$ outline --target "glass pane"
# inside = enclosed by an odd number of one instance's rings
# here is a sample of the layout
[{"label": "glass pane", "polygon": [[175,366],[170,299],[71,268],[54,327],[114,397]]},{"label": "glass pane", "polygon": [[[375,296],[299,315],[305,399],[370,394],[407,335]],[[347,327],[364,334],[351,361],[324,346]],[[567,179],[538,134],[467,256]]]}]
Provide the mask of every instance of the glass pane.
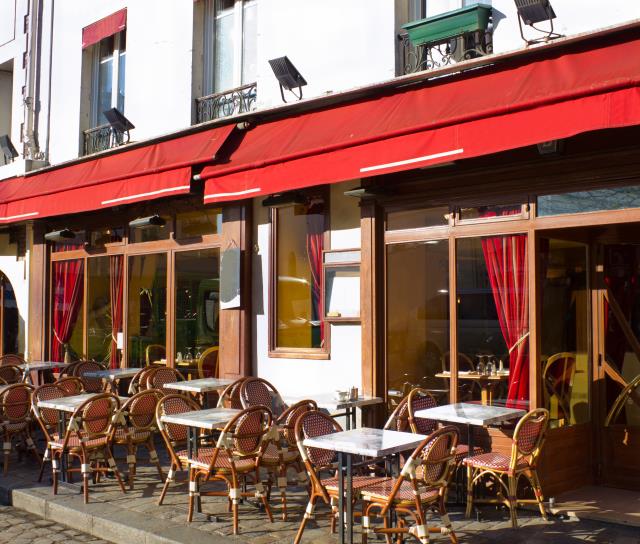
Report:
[{"label": "glass pane", "polygon": [[160,216],[164,221],[164,225],[152,225],[134,228],[130,227],[129,230],[129,243],[137,243],[160,240],[165,240],[170,238],[172,220],[171,216],[165,215]]},{"label": "glass pane", "polygon": [[118,87],[117,108],[119,111],[124,113],[125,97],[125,82],[126,60],[126,51],[121,51],[119,55]]},{"label": "glass pane", "polygon": [[186,369],[190,367],[198,377],[217,377],[217,361],[219,341],[219,272],[220,264],[218,248],[175,253],[175,300],[176,308],[175,323],[176,365]]},{"label": "glass pane", "polygon": [[150,364],[166,364],[166,354],[167,254],[158,254],[136,255],[129,258],[128,320],[128,358],[130,367],[140,367]]},{"label": "glass pane", "polygon": [[522,208],[521,204],[509,204],[507,205],[502,205],[484,206],[465,208],[460,208],[460,220],[481,219],[489,219],[493,218],[517,215],[522,214]]},{"label": "glass pane", "polygon": [[542,299],[541,320],[541,368],[544,405],[550,412],[553,427],[587,422],[589,418],[588,400],[589,376],[589,295],[587,287],[587,249],[585,245],[573,242],[554,239],[542,239],[541,244],[540,266]]},{"label": "glass pane", "polygon": [[246,84],[255,82],[257,78],[257,4],[255,0],[244,1],[243,6],[243,45],[242,72],[242,84]]},{"label": "glass pane", "polygon": [[222,229],[222,211],[218,208],[209,208],[201,210],[176,214],[176,238],[181,239],[221,233]]},{"label": "glass pane", "polygon": [[527,268],[527,237],[523,234],[516,235],[463,239],[457,241],[457,308],[459,397],[461,401],[479,401],[485,404],[494,404],[527,408],[529,396],[529,349],[528,340],[529,330]]},{"label": "glass pane", "polygon": [[109,228],[92,230],[90,233],[90,245],[93,247],[101,247],[109,243],[113,243],[122,242],[124,233],[124,229],[121,227],[116,227],[114,228]]},{"label": "glass pane", "polygon": [[448,240],[388,245],[387,250],[387,377],[389,398],[394,402],[406,395],[413,387],[423,387],[431,390],[439,401],[447,401],[449,394],[449,314],[449,263]]},{"label": "glass pane", "polygon": [[353,265],[355,266],[332,267],[325,269],[326,279],[326,300],[325,307],[326,315],[330,317],[359,317],[360,313],[360,265]]},{"label": "glass pane", "polygon": [[321,307],[322,303],[321,286],[323,240],[325,221],[325,211],[323,203],[317,203],[310,206],[293,206],[277,209],[276,268],[277,272],[276,293],[276,347],[305,348],[319,348],[323,346],[324,338],[324,326]]},{"label": "glass pane", "polygon": [[406,210],[388,213],[386,228],[388,230],[400,230],[420,228],[436,226],[444,226],[448,225],[449,209],[448,205],[439,207],[411,210]]},{"label": "glass pane", "polygon": [[231,0],[217,0],[216,4],[214,58],[214,78],[215,92],[220,92],[234,87],[233,73],[235,60],[234,57],[234,2]]},{"label": "glass pane", "polygon": [[6,277],[2,276],[0,279],[2,291],[2,336],[2,346],[3,354],[19,354],[22,342],[20,338],[19,315],[15,294],[12,285]]},{"label": "glass pane", "polygon": [[539,216],[544,216],[564,214],[590,212],[594,211],[623,209],[640,207],[640,186],[601,189],[560,194],[539,196],[537,200],[537,212]]},{"label": "glass pane", "polygon": [[113,36],[100,41],[100,56],[98,70],[97,108],[97,120],[98,126],[107,122],[102,112],[112,108],[113,61],[113,57],[114,41]]},{"label": "glass pane", "polygon": [[51,317],[52,323],[51,346],[51,360],[56,361],[71,361],[83,358],[83,316],[84,274],[84,261],[80,259],[52,262],[52,308]]}]

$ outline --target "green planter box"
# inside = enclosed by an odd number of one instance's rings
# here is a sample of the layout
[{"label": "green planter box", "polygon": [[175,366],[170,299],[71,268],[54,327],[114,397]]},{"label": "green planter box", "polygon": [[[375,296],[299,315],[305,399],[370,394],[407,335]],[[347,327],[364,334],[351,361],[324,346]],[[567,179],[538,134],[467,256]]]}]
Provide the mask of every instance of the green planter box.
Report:
[{"label": "green planter box", "polygon": [[490,5],[482,4],[475,4],[460,9],[448,12],[432,17],[408,23],[402,26],[408,33],[409,39],[414,46],[422,45],[428,43],[441,42],[468,32],[483,31],[487,29],[492,9]]}]

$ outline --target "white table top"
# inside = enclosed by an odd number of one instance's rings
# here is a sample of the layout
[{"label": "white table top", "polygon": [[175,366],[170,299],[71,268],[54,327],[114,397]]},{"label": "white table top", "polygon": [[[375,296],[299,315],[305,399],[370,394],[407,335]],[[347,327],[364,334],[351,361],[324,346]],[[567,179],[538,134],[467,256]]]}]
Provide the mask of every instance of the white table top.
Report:
[{"label": "white table top", "polygon": [[362,407],[364,406],[380,404],[384,402],[383,398],[368,396],[360,396],[355,400],[340,401],[335,398],[333,394],[321,393],[323,394],[312,394],[304,396],[286,396],[282,398],[289,407],[299,401],[308,399],[315,400],[319,408],[325,409],[331,412],[345,409],[349,407]]},{"label": "white table top", "polygon": [[140,370],[139,368],[114,368],[116,369],[111,369],[96,371],[88,371],[83,373],[83,377],[94,378],[101,378],[105,379],[112,380],[123,378],[132,377],[136,375]]},{"label": "white table top", "polygon": [[224,426],[242,410],[226,408],[213,408],[204,410],[191,411],[178,414],[168,415],[161,416],[161,421],[165,423],[171,423],[190,427],[194,427],[211,430]]},{"label": "white table top", "polygon": [[[47,400],[39,400],[37,404],[39,408],[46,408],[73,413],[81,405],[85,402],[101,393],[83,393],[83,394]],[[127,399],[119,396],[121,403]]]},{"label": "white table top", "polygon": [[347,431],[339,432],[313,438],[308,438],[303,441],[304,446],[373,457],[381,457],[404,451],[415,449],[426,437],[424,435],[387,430],[368,428],[358,428]]},{"label": "white table top", "polygon": [[69,365],[67,363],[62,362],[44,361],[35,361],[22,364],[18,365],[20,369],[29,371],[50,370],[48,369],[63,368]]},{"label": "white table top", "polygon": [[199,379],[175,382],[164,385],[165,388],[198,393],[202,393],[211,391],[222,390],[235,381],[234,379],[204,378]]},{"label": "white table top", "polygon": [[478,404],[464,403],[458,403],[439,406],[432,408],[417,411],[414,416],[427,419],[482,426],[500,423],[515,419],[518,419],[526,414],[526,410]]}]

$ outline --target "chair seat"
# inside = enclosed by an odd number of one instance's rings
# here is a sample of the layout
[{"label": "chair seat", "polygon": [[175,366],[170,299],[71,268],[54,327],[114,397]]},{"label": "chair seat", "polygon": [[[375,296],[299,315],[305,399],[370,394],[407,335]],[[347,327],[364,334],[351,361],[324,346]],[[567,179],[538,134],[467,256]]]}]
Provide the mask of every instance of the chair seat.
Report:
[{"label": "chair seat", "polygon": [[[508,472],[510,465],[510,457],[496,452],[491,452],[466,458],[463,461],[464,464],[476,468],[483,468]],[[516,466],[516,470],[526,469],[529,465],[525,460],[520,460]]]},{"label": "chair seat", "polygon": [[[109,441],[107,436],[102,436],[83,442],[85,449],[93,449],[108,446]],[[80,449],[81,445],[81,442],[78,436],[74,433],[69,439],[67,443],[67,448],[72,449]],[[61,440],[55,432],[52,440],[49,444],[52,449],[62,449],[64,441],[64,438]]]},{"label": "chair seat", "polygon": [[138,430],[132,427],[125,428],[123,427],[118,427],[114,435],[114,440],[119,443],[125,443],[129,439],[135,442],[144,442],[148,440],[151,434],[151,431],[144,431]]},{"label": "chair seat", "polygon": [[22,431],[26,429],[29,424],[25,421],[21,421],[19,422],[15,422],[11,423],[7,422],[0,423],[0,431],[13,433]]},{"label": "chair seat", "polygon": [[[262,458],[262,462],[269,465],[278,464],[280,463],[280,452],[278,448],[275,444],[271,443],[266,449],[264,453]],[[290,463],[296,461],[299,457],[299,452],[294,450],[289,450],[283,454],[283,459],[285,463]]]},{"label": "chair seat", "polygon": [[[199,448],[196,458],[189,458],[187,454],[187,450],[181,450],[175,453],[182,462],[187,462],[194,466],[208,468],[211,464],[215,449],[214,447],[205,447]],[[219,451],[215,463],[214,468],[222,470],[231,471],[231,462],[227,453],[223,451]],[[234,465],[237,471],[242,472],[247,472],[255,469],[255,459],[242,459],[234,461]]]},{"label": "chair seat", "polygon": [[[397,479],[389,479],[378,482],[368,485],[360,490],[363,500],[381,500],[386,501],[391,495],[393,489],[397,482]],[[404,480],[394,498],[395,501],[408,501],[413,502],[415,497],[413,487],[410,481]],[[439,495],[439,489],[435,488],[427,489],[423,489],[420,493],[420,498],[421,502],[432,502],[438,499]]]},{"label": "chair seat", "polygon": [[[370,486],[389,480],[387,477],[363,476],[353,476],[352,481],[352,490],[359,490],[365,487]],[[338,494],[338,478],[327,478],[321,480],[322,485],[332,494]],[[345,487],[346,485],[346,479],[345,481]]]},{"label": "chair seat", "polygon": [[[456,465],[461,462],[469,456],[469,446],[465,444],[460,444],[456,447],[455,460]],[[479,446],[474,446],[473,451],[473,455],[476,456],[485,453],[484,449]]]}]

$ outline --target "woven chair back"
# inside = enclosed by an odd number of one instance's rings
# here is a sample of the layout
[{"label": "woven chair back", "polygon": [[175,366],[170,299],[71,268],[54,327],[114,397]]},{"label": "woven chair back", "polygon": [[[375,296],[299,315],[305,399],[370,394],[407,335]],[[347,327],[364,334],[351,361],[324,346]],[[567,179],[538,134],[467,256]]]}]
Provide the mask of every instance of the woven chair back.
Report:
[{"label": "woven chair back", "polygon": [[512,460],[511,461],[513,465],[519,457],[533,457],[531,464],[534,464],[535,458],[538,456],[547,431],[549,419],[549,411],[543,408],[538,408],[527,413],[518,423],[515,429],[513,438]]},{"label": "woven chair back", "polygon": [[427,390],[419,388],[415,388],[408,394],[407,404],[408,416],[410,429],[414,433],[429,435],[437,429],[437,421],[429,419],[416,417],[416,411],[437,407],[437,402],[434,396]]},{"label": "woven chair back", "polygon": [[54,383],[65,391],[67,395],[78,395],[84,392],[84,385],[83,381],[79,378],[72,376],[66,376],[59,379]]},{"label": "woven chair back", "polygon": [[240,396],[240,389],[242,384],[249,378],[243,377],[228,385],[221,393],[216,407],[223,407],[235,409],[243,409],[243,407]]},{"label": "woven chair back", "polygon": [[120,405],[119,400],[116,396],[109,393],[103,393],[91,398],[84,403],[76,412],[75,417],[80,416],[79,418],[82,424],[78,431],[78,435],[84,435],[90,439],[104,436],[109,434],[112,428],[114,414],[119,409]]},{"label": "woven chair back", "polygon": [[168,367],[160,367],[146,375],[146,388],[159,390],[166,394],[173,392],[172,390],[164,388],[166,384],[172,383],[180,381],[184,381],[184,378],[178,370]]},{"label": "woven chair back", "polygon": [[248,408],[254,406],[265,406],[270,409],[275,418],[279,417],[285,410],[286,406],[279,393],[275,387],[269,382],[261,378],[247,378],[240,388],[240,396],[241,402],[244,408]]},{"label": "woven chair back", "polygon": [[0,378],[4,380],[8,384],[15,384],[21,382],[23,373],[21,369],[17,365],[13,364],[8,364],[0,367]]},{"label": "woven chair back", "polygon": [[164,396],[160,390],[148,389],[140,392],[129,398],[122,407],[122,411],[126,414],[130,426],[137,430],[142,431],[150,430],[156,427],[156,407],[159,400]]},{"label": "woven chair back", "polygon": [[79,361],[74,368],[74,376],[78,377],[83,382],[85,391],[91,393],[101,393],[103,390],[103,380],[100,378],[95,378],[85,377],[85,373],[105,370],[104,366],[97,362],[93,361]]},{"label": "woven chair back", "polygon": [[428,487],[432,487],[446,486],[455,461],[456,449],[459,437],[458,431],[455,427],[449,426],[433,432],[416,452],[419,457],[422,468],[421,473],[422,484]]},{"label": "woven chair back", "polygon": [[29,416],[31,411],[31,397],[33,389],[30,385],[20,383],[10,385],[0,393],[0,406],[2,418],[7,422],[12,423],[25,422]]},{"label": "woven chair back", "polygon": [[223,432],[231,436],[233,441],[234,451],[237,455],[250,457],[258,454],[262,449],[265,436],[268,433],[272,423],[272,416],[269,410],[262,406],[258,406],[245,409],[226,425]]},{"label": "woven chair back", "polygon": [[6,354],[1,356],[0,357],[0,366],[11,365],[17,365],[26,364],[25,359],[19,355],[15,354]]},{"label": "woven chair back", "polygon": [[317,403],[313,400],[307,399],[298,402],[289,407],[280,417],[279,421],[282,437],[286,441],[289,448],[296,448],[297,445],[295,433],[295,425],[299,417],[306,412],[317,410]]},{"label": "woven chair back", "polygon": [[300,415],[295,426],[296,441],[299,449],[305,453],[303,457],[307,458],[315,473],[319,470],[332,464],[336,460],[337,454],[333,451],[317,448],[311,448],[303,445],[304,439],[322,436],[342,431],[341,426],[329,415],[319,411],[309,411]]},{"label": "woven chair back", "polygon": [[400,401],[387,420],[383,428],[385,430],[394,430],[404,432],[409,431],[408,408],[408,396],[404,396]]},{"label": "woven chair back", "polygon": [[58,411],[50,408],[39,408],[37,403],[41,400],[52,400],[62,398],[67,395],[65,390],[57,384],[45,384],[36,388],[32,394],[32,410],[43,431],[46,435],[47,441],[51,441],[51,435],[56,429],[58,421]]}]

